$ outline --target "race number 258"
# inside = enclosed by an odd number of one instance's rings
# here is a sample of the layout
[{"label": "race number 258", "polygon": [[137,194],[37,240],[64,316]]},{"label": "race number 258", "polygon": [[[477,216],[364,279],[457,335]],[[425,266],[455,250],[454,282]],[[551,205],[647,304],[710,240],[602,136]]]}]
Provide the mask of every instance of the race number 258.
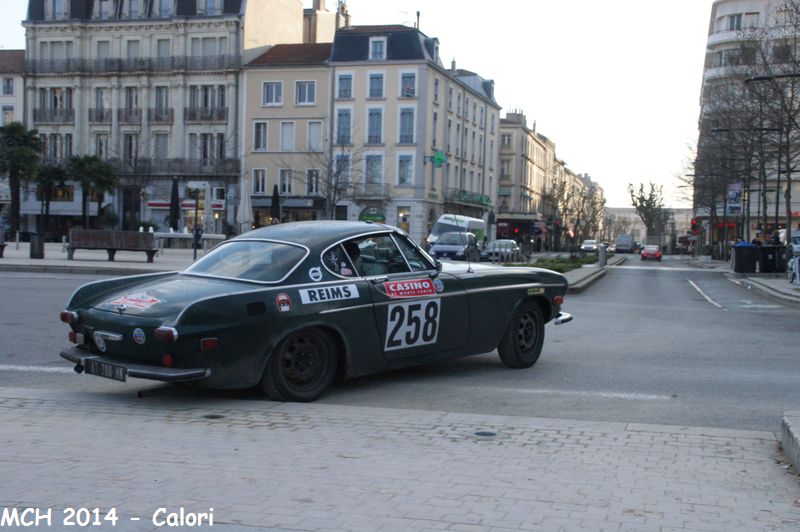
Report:
[{"label": "race number 258", "polygon": [[438,332],[440,309],[440,299],[430,299],[399,303],[389,305],[385,351],[407,348],[435,343]]}]

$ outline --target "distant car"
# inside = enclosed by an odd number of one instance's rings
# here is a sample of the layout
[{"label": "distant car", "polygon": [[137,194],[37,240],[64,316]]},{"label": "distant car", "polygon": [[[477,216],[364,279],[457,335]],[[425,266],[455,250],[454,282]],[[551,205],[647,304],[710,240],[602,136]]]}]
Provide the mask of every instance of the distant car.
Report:
[{"label": "distant car", "polygon": [[636,241],[633,245],[633,253],[640,253],[643,248],[642,244],[640,242]]},{"label": "distant car", "polygon": [[560,273],[538,268],[442,263],[431,259],[401,229],[374,223],[335,221],[275,224],[226,240],[183,271],[156,273],[97,281],[76,289],[59,318],[68,324],[70,345],[59,354],[74,365],[76,372],[125,382],[130,377],[170,382],[193,382],[209,388],[234,389],[260,386],[273,400],[307,402],[319,398],[336,380],[497,350],[503,364],[513,368],[529,368],[539,359],[547,322],[566,323],[573,318],[561,311],[568,280]]},{"label": "distant car", "polygon": [[510,262],[518,259],[520,255],[520,248],[516,241],[509,239],[498,239],[488,243],[481,252],[481,260],[500,262]]},{"label": "distant car", "polygon": [[475,262],[480,262],[480,252],[477,242],[477,238],[473,233],[465,232],[448,232],[440,235],[436,242],[431,246],[430,251],[431,256],[438,259],[467,260]]},{"label": "distant car", "polygon": [[598,251],[598,244],[596,240],[584,240],[581,246],[581,251],[585,252],[589,252],[593,253]]},{"label": "distant car", "polygon": [[656,260],[660,262],[662,259],[662,252],[659,245],[646,245],[641,252],[641,260]]}]

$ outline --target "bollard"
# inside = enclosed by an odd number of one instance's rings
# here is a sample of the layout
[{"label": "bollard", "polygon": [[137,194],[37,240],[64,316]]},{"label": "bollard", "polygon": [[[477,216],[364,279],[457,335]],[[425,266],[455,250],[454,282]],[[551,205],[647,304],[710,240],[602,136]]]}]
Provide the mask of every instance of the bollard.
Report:
[{"label": "bollard", "polygon": [[15,249],[19,250],[20,238],[20,234],[19,229],[16,233],[16,245]]},{"label": "bollard", "polygon": [[66,252],[67,250],[67,237],[66,235],[62,235],[62,252]]}]

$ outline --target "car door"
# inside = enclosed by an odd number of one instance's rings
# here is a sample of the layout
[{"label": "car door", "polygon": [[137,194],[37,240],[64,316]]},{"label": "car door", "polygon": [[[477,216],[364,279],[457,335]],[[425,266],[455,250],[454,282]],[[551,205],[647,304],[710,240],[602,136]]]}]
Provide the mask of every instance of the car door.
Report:
[{"label": "car door", "polygon": [[384,258],[389,266],[384,272],[373,269],[367,279],[372,294],[375,318],[385,358],[391,360],[421,356],[444,351],[461,349],[466,345],[469,310],[466,293],[460,280],[454,276],[438,272],[434,264],[402,233],[387,234],[371,236],[371,245],[377,258]]}]

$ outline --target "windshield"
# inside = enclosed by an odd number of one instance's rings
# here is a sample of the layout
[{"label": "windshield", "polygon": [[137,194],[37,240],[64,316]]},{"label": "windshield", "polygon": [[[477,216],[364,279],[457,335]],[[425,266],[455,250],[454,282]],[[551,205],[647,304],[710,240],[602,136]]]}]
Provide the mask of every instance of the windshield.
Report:
[{"label": "windshield", "polygon": [[501,250],[505,249],[509,249],[513,248],[516,244],[513,240],[497,240],[491,242],[487,245],[487,249],[490,250],[501,249]]},{"label": "windshield", "polygon": [[585,240],[583,243],[583,245],[596,245],[596,240]]},{"label": "windshield", "polygon": [[437,244],[450,245],[466,245],[469,241],[467,233],[450,232],[450,233],[443,233],[437,242]]},{"label": "windshield", "polygon": [[226,242],[220,245],[186,269],[184,273],[199,274],[261,282],[277,282],[282,280],[307,256],[307,251],[302,247],[281,243],[262,241],[252,241],[243,240]]},{"label": "windshield", "polygon": [[437,222],[431,230],[431,235],[440,235],[444,233],[451,232],[457,232],[462,228],[458,226],[442,222]]}]

